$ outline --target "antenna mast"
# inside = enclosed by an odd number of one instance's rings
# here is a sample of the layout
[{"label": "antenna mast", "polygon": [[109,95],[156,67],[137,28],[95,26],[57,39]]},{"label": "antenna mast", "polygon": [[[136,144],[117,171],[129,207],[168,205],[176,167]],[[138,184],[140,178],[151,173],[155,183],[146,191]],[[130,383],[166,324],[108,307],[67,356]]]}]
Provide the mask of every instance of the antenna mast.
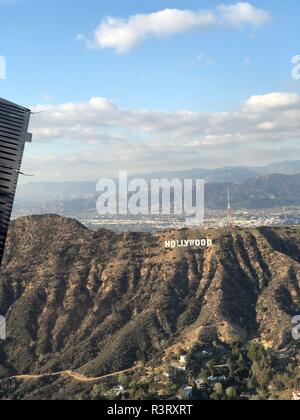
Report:
[{"label": "antenna mast", "polygon": [[232,212],[231,198],[231,194],[230,187],[228,187],[228,202],[227,219],[227,223],[230,230],[234,230],[235,228],[233,221]]}]

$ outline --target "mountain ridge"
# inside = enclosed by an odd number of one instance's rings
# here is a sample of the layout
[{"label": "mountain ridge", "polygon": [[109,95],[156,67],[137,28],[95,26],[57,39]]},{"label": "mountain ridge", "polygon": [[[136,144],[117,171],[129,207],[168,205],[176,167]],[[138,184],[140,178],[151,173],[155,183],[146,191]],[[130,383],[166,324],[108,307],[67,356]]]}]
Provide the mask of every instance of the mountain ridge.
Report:
[{"label": "mountain ridge", "polygon": [[[300,161],[294,161],[292,162],[282,162],[264,167],[227,167],[215,169],[197,169],[177,171],[171,171],[165,172],[159,171],[151,173],[135,175],[128,178],[142,178],[147,180],[160,178],[165,178],[172,179],[176,178],[183,179],[205,179],[207,183],[229,183],[242,184],[250,179],[274,173],[279,173],[283,175],[294,175],[300,172]],[[24,202],[61,200],[66,199],[71,199],[80,196],[87,197],[95,195],[97,180],[92,181],[72,182],[41,182],[24,184],[19,186],[16,199],[18,203]]]},{"label": "mountain ridge", "polygon": [[[1,346],[5,365],[1,370],[1,377],[11,374],[45,373],[80,368],[80,373],[96,376],[132,367],[137,360],[149,361],[161,348],[161,342],[168,341],[168,347],[179,343],[188,349],[194,342],[218,339],[224,342],[258,340],[267,347],[279,349],[291,342],[291,319],[300,309],[300,261],[299,256],[300,228],[275,229],[265,228],[240,230],[236,235],[224,230],[168,231],[156,234],[130,233],[118,235],[106,230],[92,232],[76,221],[53,215],[22,218],[14,222],[10,230],[0,283],[0,313],[7,316],[8,340]],[[170,238],[179,240],[187,236],[192,239],[200,237],[212,237],[214,245],[206,249],[165,249],[164,241]]]},{"label": "mountain ridge", "polygon": [[[205,189],[205,207],[208,209],[219,210],[223,210],[227,208],[227,199],[228,187],[231,192],[232,207],[236,209],[269,209],[277,207],[285,207],[300,206],[300,174],[290,175],[274,174],[270,174],[249,179],[241,184],[229,183],[207,183]],[[44,193],[38,190],[34,193],[30,189],[21,197],[17,197],[14,209],[15,214],[22,212],[37,214],[46,214],[50,212],[58,212],[64,216],[72,216],[77,212],[93,212],[96,216],[96,203],[97,199],[96,184],[93,184],[94,188],[93,192],[76,195],[76,184],[72,184],[72,188],[69,192],[67,184],[64,187],[64,193],[60,192],[56,193],[55,189],[48,191],[49,186],[45,186]],[[50,197],[54,197],[58,194],[55,199]]]}]

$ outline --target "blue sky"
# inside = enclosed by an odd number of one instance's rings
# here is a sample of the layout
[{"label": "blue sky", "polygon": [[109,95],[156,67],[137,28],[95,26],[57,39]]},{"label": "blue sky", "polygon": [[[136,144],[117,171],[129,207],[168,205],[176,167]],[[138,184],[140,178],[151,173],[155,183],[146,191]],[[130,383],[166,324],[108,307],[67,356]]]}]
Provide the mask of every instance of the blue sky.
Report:
[{"label": "blue sky", "polygon": [[[212,23],[205,27],[186,25],[184,30],[172,30],[169,34],[143,33],[145,19],[138,22],[135,35],[142,38],[121,54],[116,47],[103,46],[103,37],[96,42],[93,34],[107,16],[123,19],[123,30],[131,16],[147,15],[168,9],[188,10],[192,14],[208,10],[219,18],[220,12],[216,12],[221,5],[237,5],[235,1],[155,0],[111,0],[106,2],[97,0],[4,0],[0,2],[0,55],[5,56],[7,64],[7,79],[0,81],[0,93],[3,97],[31,107],[41,106],[47,110],[40,121],[34,122],[35,143],[27,153],[26,169],[34,169],[39,181],[47,178],[46,166],[57,180],[79,178],[75,168],[80,168],[80,178],[93,179],[101,166],[105,174],[124,168],[132,171],[150,171],[157,166],[167,169],[201,166],[220,166],[222,162],[226,164],[256,164],[255,151],[258,150],[257,164],[277,160],[281,157],[289,159],[298,151],[298,133],[287,135],[291,130],[286,126],[280,141],[273,133],[262,141],[260,136],[246,140],[247,133],[242,132],[243,138],[237,145],[237,136],[244,127],[218,134],[219,138],[210,145],[204,134],[214,136],[203,117],[230,111],[233,125],[236,111],[241,111],[248,99],[277,92],[294,95],[299,94],[300,82],[291,78],[291,57],[300,54],[300,0],[263,0],[250,2],[252,9],[267,13],[270,18],[258,23],[255,14],[249,22]],[[184,119],[182,129],[168,131],[159,121],[153,129],[153,119],[162,115],[165,123],[166,113],[175,119],[179,110],[194,112],[206,129],[197,127],[190,136]],[[97,114],[91,121],[90,99],[96,97],[112,100],[119,111],[108,117],[110,124],[100,123],[88,139],[87,130],[97,122]],[[59,125],[54,113],[67,103],[82,107],[90,124],[81,122],[82,135],[72,136],[77,127],[71,115],[68,128]],[[233,150],[245,150],[246,156],[240,161],[231,157]],[[132,111],[138,128],[133,128],[128,121]],[[261,124],[272,123],[270,114],[262,116]],[[110,163],[109,155],[117,150],[118,157]],[[140,119],[142,110],[147,112],[148,122]],[[118,112],[124,118],[125,122],[119,125],[117,119]],[[78,39],[79,33],[88,39],[89,45],[82,39]],[[228,138],[228,142],[220,141],[221,136]],[[103,117],[103,106],[97,112]],[[196,160],[193,145],[199,153]],[[125,158],[123,149],[131,154]],[[261,150],[271,155],[261,156]],[[122,168],[118,168],[121,153]],[[99,166],[95,161],[95,156],[99,156]],[[110,27],[108,35],[115,35]]]}]

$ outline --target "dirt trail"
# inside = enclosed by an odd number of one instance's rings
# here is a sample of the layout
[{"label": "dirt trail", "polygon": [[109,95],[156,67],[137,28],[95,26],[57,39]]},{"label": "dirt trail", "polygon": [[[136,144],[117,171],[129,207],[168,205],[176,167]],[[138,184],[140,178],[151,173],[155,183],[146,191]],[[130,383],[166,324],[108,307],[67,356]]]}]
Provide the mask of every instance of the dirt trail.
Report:
[{"label": "dirt trail", "polygon": [[112,377],[119,376],[119,375],[131,372],[137,369],[137,367],[134,367],[121,371],[116,372],[98,377],[88,377],[77,372],[69,370],[54,373],[35,375],[23,374],[25,375],[17,375],[4,379],[0,380],[0,383],[5,381],[12,380],[28,381],[41,379],[49,377],[55,377],[60,376],[65,377],[69,377],[79,382],[85,382],[85,383],[98,381]]}]

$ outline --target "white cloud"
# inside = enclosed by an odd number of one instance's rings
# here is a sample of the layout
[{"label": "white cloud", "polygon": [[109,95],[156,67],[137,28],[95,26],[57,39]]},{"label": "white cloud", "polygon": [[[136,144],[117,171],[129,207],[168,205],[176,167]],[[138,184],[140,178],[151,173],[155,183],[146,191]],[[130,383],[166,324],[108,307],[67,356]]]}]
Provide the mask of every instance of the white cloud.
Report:
[{"label": "white cloud", "polygon": [[300,96],[294,93],[276,92],[249,98],[239,109],[229,112],[205,113],[193,112],[185,110],[176,112],[167,112],[147,110],[139,110],[122,108],[110,99],[95,97],[84,103],[69,103],[58,105],[38,105],[32,108],[34,112],[45,111],[34,117],[32,127],[37,141],[45,141],[49,142],[59,139],[75,140],[92,144],[104,142],[116,142],[120,144],[134,140],[143,142],[147,139],[157,140],[163,139],[162,145],[166,142],[170,143],[184,140],[187,144],[196,140],[200,144],[204,140],[210,139],[215,136],[220,136],[228,142],[232,142],[237,136],[244,139],[254,136],[257,141],[262,134],[261,130],[276,128],[273,134],[274,139],[278,134],[277,129],[281,128],[280,139],[284,130],[284,137],[295,137],[299,136]]},{"label": "white cloud", "polygon": [[269,12],[255,7],[248,3],[240,2],[233,5],[222,5],[218,7],[218,9],[223,19],[232,25],[241,26],[247,24],[255,26],[260,26],[270,22],[271,16]]},{"label": "white cloud", "polygon": [[251,97],[247,102],[247,107],[260,112],[265,109],[285,108],[289,107],[298,106],[300,105],[300,97],[298,94],[292,93],[279,92],[275,92],[270,94],[255,96]]},{"label": "white cloud", "polygon": [[264,10],[255,7],[248,3],[241,2],[227,6],[222,5],[212,10],[203,10],[197,11],[173,9],[167,9],[148,14],[139,14],[131,16],[126,19],[112,17],[108,17],[97,27],[91,40],[80,34],[77,39],[86,40],[89,46],[97,48],[111,48],[115,50],[119,53],[126,53],[141,43],[148,37],[160,38],[192,30],[223,25],[228,25],[240,27],[246,25],[259,26],[263,25],[269,21],[271,17],[270,13]]},{"label": "white cloud", "polygon": [[[150,171],[156,168],[166,169],[239,164],[263,163],[267,160],[294,159],[299,153],[300,141],[300,96],[296,94],[275,92],[250,98],[237,109],[229,112],[204,113],[187,111],[169,112],[123,108],[109,99],[95,97],[84,103],[69,103],[58,105],[39,105],[31,108],[34,112],[45,111],[33,116],[31,129],[34,135],[34,143],[27,149],[33,154],[36,147],[38,157],[25,161],[24,170],[36,173],[36,179],[52,179],[54,173],[57,180],[74,179],[95,179],[101,175],[110,176],[122,168],[134,173]],[[57,148],[58,153],[52,152]]]}]

